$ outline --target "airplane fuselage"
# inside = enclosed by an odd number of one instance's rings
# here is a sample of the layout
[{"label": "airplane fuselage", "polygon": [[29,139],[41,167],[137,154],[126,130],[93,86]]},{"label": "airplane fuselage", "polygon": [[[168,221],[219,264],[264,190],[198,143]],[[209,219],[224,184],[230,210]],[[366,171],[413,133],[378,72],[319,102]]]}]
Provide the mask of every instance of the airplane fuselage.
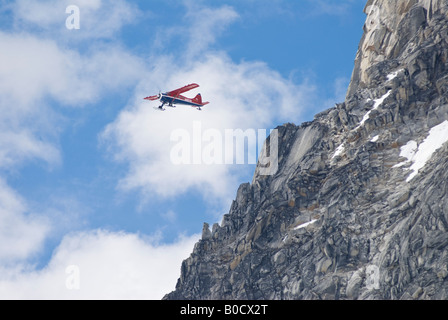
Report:
[{"label": "airplane fuselage", "polygon": [[165,94],[161,94],[161,96],[160,100],[162,103],[163,104],[167,104],[170,106],[172,106],[176,104],[186,105],[194,107],[200,107],[204,105],[193,102],[193,99],[188,98],[184,97],[173,97]]}]

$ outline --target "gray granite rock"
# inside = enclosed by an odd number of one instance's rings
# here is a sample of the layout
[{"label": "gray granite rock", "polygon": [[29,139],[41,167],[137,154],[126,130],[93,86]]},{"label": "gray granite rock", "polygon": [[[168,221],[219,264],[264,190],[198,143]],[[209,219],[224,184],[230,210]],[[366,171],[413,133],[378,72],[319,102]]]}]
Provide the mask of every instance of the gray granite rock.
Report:
[{"label": "gray granite rock", "polygon": [[448,142],[430,154],[429,159],[413,179],[409,180],[411,162],[407,162],[401,151],[411,141],[422,148],[432,129],[448,120],[448,3],[444,0],[369,0],[365,11],[369,14],[356,59],[351,83],[345,101],[316,116],[314,121],[300,125],[286,124],[278,127],[278,171],[272,176],[261,175],[258,167],[251,183],[241,185],[229,212],[210,230],[208,224],[204,224],[203,237],[196,245],[190,257],[183,262],[176,290],[166,295],[166,299],[447,299],[448,294]]}]

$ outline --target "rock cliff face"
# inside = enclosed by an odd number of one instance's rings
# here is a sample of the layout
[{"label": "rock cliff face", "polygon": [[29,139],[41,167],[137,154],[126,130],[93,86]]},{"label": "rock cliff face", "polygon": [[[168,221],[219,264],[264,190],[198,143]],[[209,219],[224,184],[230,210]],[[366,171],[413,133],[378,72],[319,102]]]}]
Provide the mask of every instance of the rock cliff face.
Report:
[{"label": "rock cliff face", "polygon": [[204,225],[203,236],[188,259],[183,262],[176,289],[164,299],[448,299],[448,4],[446,0],[368,0],[366,7],[367,21],[356,59],[351,83],[347,93],[346,101],[316,116],[314,121],[300,125],[288,124],[278,127],[278,172],[271,176],[263,176],[256,170],[252,183],[241,185],[234,202],[220,225]]}]

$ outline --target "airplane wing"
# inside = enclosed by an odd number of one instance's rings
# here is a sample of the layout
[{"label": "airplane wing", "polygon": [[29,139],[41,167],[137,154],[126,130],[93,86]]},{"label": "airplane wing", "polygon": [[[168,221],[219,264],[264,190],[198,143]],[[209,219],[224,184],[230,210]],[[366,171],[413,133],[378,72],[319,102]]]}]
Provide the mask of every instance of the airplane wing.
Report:
[{"label": "airplane wing", "polygon": [[159,99],[159,95],[154,95],[156,96],[150,96],[143,99],[147,100],[154,101]]},{"label": "airplane wing", "polygon": [[176,97],[185,92],[189,91],[198,87],[199,87],[199,85],[194,83],[192,84],[190,84],[183,87],[166,93],[166,95],[170,96],[171,97]]}]

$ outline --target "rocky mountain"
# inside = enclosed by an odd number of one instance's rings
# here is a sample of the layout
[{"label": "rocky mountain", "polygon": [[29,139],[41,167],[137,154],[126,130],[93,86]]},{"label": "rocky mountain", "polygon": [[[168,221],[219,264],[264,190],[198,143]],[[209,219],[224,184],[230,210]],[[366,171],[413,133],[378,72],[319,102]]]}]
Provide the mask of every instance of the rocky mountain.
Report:
[{"label": "rocky mountain", "polygon": [[168,299],[448,299],[448,1],[441,0],[368,0],[365,10],[367,18],[346,100],[333,108],[316,115],[313,121],[299,125],[287,124],[277,127],[278,139],[272,136],[266,143],[267,147],[278,141],[278,171],[273,175],[262,175],[261,164],[256,170],[252,183],[240,185],[236,198],[221,224],[204,225],[202,238],[195,246],[193,253],[181,266],[181,275],[175,291],[166,295]]}]

